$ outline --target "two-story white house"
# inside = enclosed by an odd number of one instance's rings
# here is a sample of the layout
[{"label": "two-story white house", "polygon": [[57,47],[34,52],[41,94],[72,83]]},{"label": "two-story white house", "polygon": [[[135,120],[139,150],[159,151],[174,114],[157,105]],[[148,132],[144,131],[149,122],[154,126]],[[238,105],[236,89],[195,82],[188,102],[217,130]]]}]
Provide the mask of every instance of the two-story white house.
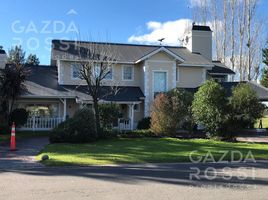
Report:
[{"label": "two-story white house", "polygon": [[[111,73],[106,78],[105,83],[102,87],[101,93],[106,95],[102,95],[100,101],[102,103],[112,102],[120,105],[121,110],[123,117],[118,126],[122,129],[135,129],[138,121],[145,117],[150,115],[150,109],[156,93],[170,90],[177,87],[195,90],[208,79],[213,78],[220,82],[224,82],[228,80],[228,76],[235,73],[218,61],[212,61],[212,32],[209,27],[205,26],[194,25],[185,39],[186,47],[165,46],[157,45],[146,45],[126,44],[110,43],[111,50],[117,52],[118,58],[111,69]],[[92,105],[92,99],[87,93],[85,82],[79,78],[77,67],[77,63],[75,60],[77,52],[72,49],[78,42],[65,40],[53,40],[51,54],[51,66],[32,66],[30,75],[26,83],[27,89],[16,102],[16,107],[20,108],[24,108],[30,112],[30,117],[26,125],[22,128],[27,129],[44,130],[53,128],[60,122],[73,115],[80,107]],[[119,89],[116,94],[110,94],[111,87],[110,86],[115,80]],[[79,45],[87,44],[91,42],[79,42]],[[104,45],[95,41],[94,45]],[[67,44],[70,48],[65,48]]]}]

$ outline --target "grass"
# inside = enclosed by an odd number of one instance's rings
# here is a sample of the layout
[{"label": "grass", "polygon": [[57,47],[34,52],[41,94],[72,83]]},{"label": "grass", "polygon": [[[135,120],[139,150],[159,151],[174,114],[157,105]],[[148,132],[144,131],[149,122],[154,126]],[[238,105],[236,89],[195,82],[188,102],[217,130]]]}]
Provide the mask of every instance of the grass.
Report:
[{"label": "grass", "polygon": [[[266,115],[262,118],[262,122],[263,128],[268,128],[268,115]],[[260,120],[256,120],[258,121],[254,124],[254,128],[259,128],[259,124]]]},{"label": "grass", "polygon": [[[49,165],[100,165],[111,164],[134,163],[145,163],[178,162],[190,162],[189,156],[192,151],[196,150],[192,157],[201,156],[205,156],[209,150],[217,162],[224,153],[220,151],[228,151],[235,150],[241,152],[245,158],[249,151],[251,151],[255,159],[268,159],[268,145],[262,144],[236,143],[232,143],[202,139],[192,139],[188,140],[169,138],[142,138],[136,139],[122,138],[120,139],[115,139],[100,141],[94,143],[82,144],[53,144],[47,145],[37,157],[40,161],[42,155],[47,154],[51,158],[43,163]],[[230,151],[224,160],[230,160],[231,156]]]},{"label": "grass", "polygon": [[[17,131],[16,134],[16,139],[26,138],[41,137],[48,136],[49,132],[47,131],[34,132],[32,131]],[[10,139],[10,134],[0,134],[0,142],[5,141],[9,141]]]}]

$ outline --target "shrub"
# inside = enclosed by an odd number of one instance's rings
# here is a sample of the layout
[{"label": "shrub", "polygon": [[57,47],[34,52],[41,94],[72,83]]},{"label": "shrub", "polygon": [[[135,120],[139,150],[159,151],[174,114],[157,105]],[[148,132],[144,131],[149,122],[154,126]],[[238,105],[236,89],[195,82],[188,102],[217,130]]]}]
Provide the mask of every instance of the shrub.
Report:
[{"label": "shrub", "polygon": [[16,126],[19,126],[17,127],[24,125],[27,121],[29,114],[25,109],[21,108],[17,109],[14,109],[11,114],[10,117],[11,123],[14,122],[15,122]]},{"label": "shrub", "polygon": [[84,109],[80,110],[76,113],[75,113],[74,117],[67,120],[54,129],[50,135],[50,142],[53,143],[67,142],[70,143],[83,143],[95,141],[97,138],[96,130],[95,125],[95,120],[94,115],[92,110],[88,108],[82,108]]},{"label": "shrub", "polygon": [[244,83],[241,83],[232,89],[232,96],[230,99],[230,104],[232,111],[231,122],[233,126],[231,127],[234,129],[248,128],[252,128],[257,119],[261,118],[263,115],[263,111],[264,113],[265,106],[259,101],[255,92],[249,85]]},{"label": "shrub", "polygon": [[103,104],[99,105],[100,119],[101,124],[104,129],[112,129],[113,125],[113,124],[117,123],[117,121],[120,115],[120,110],[118,105],[113,103],[109,104]]},{"label": "shrub", "polygon": [[150,117],[146,117],[142,119],[138,122],[137,129],[140,130],[145,129],[149,129],[151,124],[151,118]]},{"label": "shrub", "polygon": [[228,113],[228,108],[227,104],[228,102],[225,91],[219,84],[212,80],[209,80],[204,83],[195,94],[192,107],[193,116],[196,122],[205,126],[205,130],[208,136],[221,136],[224,131],[226,120],[226,113]]},{"label": "shrub", "polygon": [[151,137],[155,137],[157,136],[154,132],[149,129],[146,129],[142,130],[134,130],[130,132],[125,132],[127,133],[120,134],[120,137],[133,138],[138,138]]},{"label": "shrub", "polygon": [[192,97],[191,93],[184,91],[186,90],[179,89],[175,89],[167,93],[163,93],[158,95],[154,101],[152,106],[151,119],[151,127],[152,131],[156,133],[158,135],[172,135],[176,134],[176,130],[182,125],[182,123],[190,118],[191,109],[190,108],[192,101]]}]

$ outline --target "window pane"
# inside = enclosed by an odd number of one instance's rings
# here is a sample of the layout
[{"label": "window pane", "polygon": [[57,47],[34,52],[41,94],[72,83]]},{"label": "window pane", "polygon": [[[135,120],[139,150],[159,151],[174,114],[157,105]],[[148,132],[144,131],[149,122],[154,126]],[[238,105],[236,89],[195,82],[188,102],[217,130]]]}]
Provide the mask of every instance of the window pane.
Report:
[{"label": "window pane", "polygon": [[80,77],[79,65],[77,64],[73,64],[71,65],[72,69],[72,78],[76,79]]},{"label": "window pane", "polygon": [[113,71],[111,66],[109,70],[109,71],[105,77],[104,79],[106,79],[111,80],[113,76]]},{"label": "window pane", "polygon": [[154,92],[156,93],[163,92],[167,91],[166,80],[166,72],[154,72]]},{"label": "window pane", "polygon": [[123,79],[128,80],[132,80],[133,78],[133,67],[131,66],[124,66],[123,71]]}]

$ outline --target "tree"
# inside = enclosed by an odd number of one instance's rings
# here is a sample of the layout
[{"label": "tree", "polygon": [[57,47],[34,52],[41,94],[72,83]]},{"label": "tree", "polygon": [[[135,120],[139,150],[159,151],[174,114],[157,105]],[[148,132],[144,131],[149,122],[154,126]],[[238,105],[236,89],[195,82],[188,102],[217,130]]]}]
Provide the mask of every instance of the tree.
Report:
[{"label": "tree", "polygon": [[14,46],[16,47],[12,47],[9,51],[8,54],[7,63],[10,64],[17,65],[21,65],[25,64],[25,51],[23,50],[21,46]]},{"label": "tree", "polygon": [[[263,31],[263,23],[261,18],[256,15],[259,0],[246,0],[242,1],[238,0],[224,0],[220,1],[214,0],[200,0],[192,6],[193,16],[197,17],[194,20],[198,23],[211,25],[213,32],[213,49],[215,53],[214,58],[223,62],[226,66],[230,66],[233,70],[237,71],[237,77],[240,81],[249,80],[257,80],[260,72],[261,62],[260,64],[261,51],[264,38]],[[204,19],[206,19],[206,23],[204,23]]]},{"label": "tree", "polygon": [[39,59],[35,54],[31,54],[27,57],[26,62],[26,64],[31,65],[39,65],[40,63]]},{"label": "tree", "polygon": [[192,101],[192,94],[182,89],[174,89],[167,93],[159,94],[156,98],[153,103],[151,115],[151,127],[152,131],[159,135],[160,134],[171,135],[175,135],[177,129],[181,126],[183,122],[190,120],[190,109]]},{"label": "tree", "polygon": [[119,91],[116,85],[116,80],[110,80],[110,90],[108,91],[102,96],[101,90],[106,81],[105,78],[112,74],[112,66],[116,64],[117,60],[117,53],[116,49],[113,49],[111,45],[107,43],[102,43],[102,44],[91,42],[76,42],[74,48],[77,50],[78,56],[77,62],[79,74],[80,79],[85,81],[87,85],[87,92],[91,97],[92,99],[95,118],[96,128],[96,132],[98,135],[98,137],[101,136],[100,114],[99,109],[99,100],[105,97],[105,95],[112,95]]},{"label": "tree", "polygon": [[267,67],[263,68],[261,80],[260,82],[263,86],[268,88],[268,49],[267,47],[263,49],[262,52],[263,62],[266,66]]},{"label": "tree", "polygon": [[102,127],[107,130],[111,129],[113,127],[113,123],[117,122],[118,119],[120,114],[120,110],[118,105],[113,103],[109,104],[103,104],[99,105],[100,115],[100,119]]},{"label": "tree", "polygon": [[227,105],[228,101],[227,99],[225,90],[219,84],[212,80],[208,81],[206,81],[198,90],[195,94],[194,97],[192,108],[193,116],[196,122],[205,126],[205,129],[208,135],[211,136],[221,135],[223,130],[224,124],[226,120],[226,112],[228,112],[228,108]]},{"label": "tree", "polygon": [[13,108],[14,103],[16,98],[20,95],[23,90],[27,90],[27,89],[24,84],[29,73],[29,70],[23,65],[19,64],[15,64],[7,67],[2,71],[2,75],[0,78],[0,83],[1,89],[0,87],[1,104],[2,112],[3,112],[6,119],[8,122],[10,114]]},{"label": "tree", "polygon": [[262,117],[264,112],[265,106],[259,101],[255,92],[249,85],[244,83],[241,83],[232,89],[232,95],[230,99],[230,103],[232,112],[232,118],[234,119],[236,127],[239,128],[245,128],[252,127],[256,120]]}]

